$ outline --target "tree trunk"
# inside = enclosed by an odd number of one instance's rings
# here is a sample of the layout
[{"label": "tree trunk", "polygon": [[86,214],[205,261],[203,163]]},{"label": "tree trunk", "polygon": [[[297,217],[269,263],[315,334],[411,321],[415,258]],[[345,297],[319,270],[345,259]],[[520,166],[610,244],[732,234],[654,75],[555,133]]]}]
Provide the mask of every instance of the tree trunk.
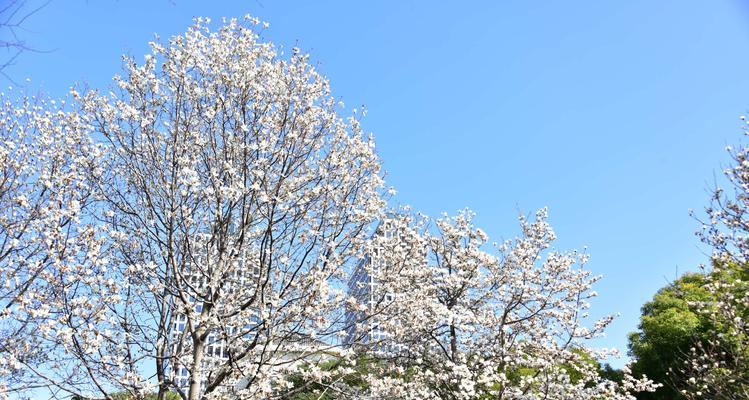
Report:
[{"label": "tree trunk", "polygon": [[199,400],[201,397],[201,393],[200,389],[202,377],[202,362],[204,354],[204,339],[201,331],[195,333],[193,337],[193,364],[190,372],[190,384],[188,396],[188,400]]},{"label": "tree trunk", "polygon": [[455,361],[458,349],[457,348],[457,337],[456,330],[455,326],[451,324],[450,327],[450,343],[451,355],[452,361]]}]

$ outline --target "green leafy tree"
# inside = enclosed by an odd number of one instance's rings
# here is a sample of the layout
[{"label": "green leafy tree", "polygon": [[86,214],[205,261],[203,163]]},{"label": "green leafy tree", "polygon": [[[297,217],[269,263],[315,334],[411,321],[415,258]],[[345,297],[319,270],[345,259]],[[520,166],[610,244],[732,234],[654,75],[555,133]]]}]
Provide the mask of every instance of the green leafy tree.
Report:
[{"label": "green leafy tree", "polygon": [[714,332],[715,328],[709,318],[698,312],[692,304],[696,302],[710,302],[711,294],[705,287],[706,280],[703,274],[691,273],[683,276],[657,292],[651,301],[647,302],[643,307],[638,331],[629,335],[629,353],[634,358],[633,373],[637,376],[645,375],[657,382],[665,384],[653,393],[641,393],[637,398],[644,399],[684,399],[677,389],[682,386],[677,373],[671,372],[688,352],[696,340],[701,342]]},{"label": "green leafy tree", "polygon": [[684,358],[678,370],[686,384],[681,391],[688,400],[704,399],[717,400],[749,400],[749,323],[749,270],[746,263],[729,262],[714,265],[712,272],[707,276],[708,280],[706,286],[713,298],[710,302],[697,303],[696,307],[700,313],[710,319],[714,328],[705,339],[695,342],[688,356]]},{"label": "green leafy tree", "polygon": [[345,396],[352,396],[360,393],[368,387],[366,376],[374,371],[377,367],[376,363],[366,357],[360,356],[352,363],[342,359],[332,359],[315,365],[305,364],[300,367],[298,373],[289,375],[286,379],[292,388],[285,393],[284,400],[331,400]]},{"label": "green leafy tree", "polygon": [[[711,345],[718,337],[730,345],[733,340],[729,334],[729,327],[719,319],[713,317],[716,313],[710,310],[716,302],[716,294],[707,284],[712,281],[735,282],[747,281],[746,270],[736,265],[728,265],[721,268],[716,268],[708,274],[693,273],[685,275],[658,291],[651,300],[642,307],[639,331],[629,334],[629,354],[634,358],[633,373],[637,376],[645,375],[657,382],[661,382],[665,385],[652,393],[639,393],[638,399],[685,399],[681,390],[692,385],[689,381],[691,374],[685,373],[684,362],[690,358],[695,348]],[[733,295],[743,296],[747,293],[734,293]]]}]

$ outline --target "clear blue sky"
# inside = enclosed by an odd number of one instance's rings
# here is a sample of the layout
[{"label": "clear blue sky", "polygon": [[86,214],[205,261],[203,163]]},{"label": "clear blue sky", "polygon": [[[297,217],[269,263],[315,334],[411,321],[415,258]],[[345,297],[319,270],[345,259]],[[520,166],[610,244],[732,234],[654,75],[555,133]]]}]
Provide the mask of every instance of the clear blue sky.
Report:
[{"label": "clear blue sky", "polygon": [[365,103],[369,111],[363,126],[375,134],[389,183],[398,189],[398,201],[432,215],[469,206],[478,213],[478,223],[495,239],[510,238],[517,233],[516,214],[548,205],[560,250],[587,246],[592,258],[588,268],[603,276],[593,313],[622,313],[600,345],[626,350],[626,334],[636,328],[640,306],[678,272],[693,270],[707,259],[694,234],[699,224],[688,215],[689,208],[701,210],[708,200],[707,190],[728,160],[724,147],[741,139],[739,116],[749,108],[749,4],[736,1],[526,1],[446,2],[420,1],[360,2],[247,0],[243,1],[131,0],[54,0],[26,23],[25,39],[32,47],[53,52],[24,54],[7,72],[25,86],[24,90],[62,97],[73,82],[85,82],[94,87],[105,87],[120,69],[122,53],[130,53],[141,59],[155,33],[165,37],[184,31],[194,16],[238,17],[250,12],[271,24],[264,37],[286,48],[298,46],[307,51],[331,81],[335,94],[351,108]]}]

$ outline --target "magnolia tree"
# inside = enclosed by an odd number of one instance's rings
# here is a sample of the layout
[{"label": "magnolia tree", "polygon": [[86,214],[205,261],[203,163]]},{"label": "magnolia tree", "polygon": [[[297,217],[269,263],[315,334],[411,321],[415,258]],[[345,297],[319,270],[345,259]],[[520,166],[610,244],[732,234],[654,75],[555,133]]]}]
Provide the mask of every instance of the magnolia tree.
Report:
[{"label": "magnolia tree", "polygon": [[[286,60],[268,43],[259,41],[256,20],[241,22],[230,20],[213,33],[202,19],[186,32],[163,43],[151,43],[152,52],[141,66],[127,57],[124,76],[115,78],[116,88],[106,94],[72,92],[79,105],[79,113],[54,115],[57,120],[47,121],[22,109],[5,113],[2,154],[6,180],[2,181],[3,219],[3,277],[12,282],[7,290],[4,349],[12,349],[0,361],[5,376],[17,369],[33,376],[17,385],[17,389],[39,385],[66,395],[104,399],[119,391],[139,399],[154,390],[161,399],[171,390],[186,399],[230,397],[266,398],[279,387],[273,380],[301,359],[309,360],[336,352],[344,327],[342,308],[346,271],[360,254],[370,226],[382,207],[380,166],[371,140],[363,135],[356,119],[341,119],[327,82],[296,49]],[[41,344],[44,354],[32,360],[22,353]],[[27,117],[37,133],[14,127]],[[82,147],[93,139],[102,153]],[[39,143],[21,148],[25,139]]]},{"label": "magnolia tree", "polygon": [[367,270],[377,283],[374,287],[372,315],[382,339],[370,341],[369,353],[381,362],[370,378],[369,397],[378,398],[415,399],[473,399],[484,398],[523,399],[537,398],[558,399],[598,398],[617,399],[632,398],[632,393],[652,390],[657,386],[645,378],[637,381],[627,373],[621,382],[611,382],[598,376],[598,359],[610,356],[611,352],[594,350],[586,345],[586,341],[600,335],[612,319],[608,317],[584,326],[590,299],[597,294],[590,288],[598,279],[580,266],[588,257],[584,254],[549,251],[556,236],[547,222],[546,210],[540,210],[532,221],[521,217],[522,235],[515,240],[493,245],[496,251],[489,253],[487,235],[472,224],[473,214],[467,210],[454,217],[445,216],[431,224],[425,218],[402,215],[390,217],[384,224],[387,234],[374,236],[371,251],[376,255]]},{"label": "magnolia tree", "polygon": [[[105,173],[97,182],[104,211],[102,220],[109,229],[116,260],[132,283],[140,309],[130,318],[139,339],[155,362],[160,394],[171,388],[168,369],[187,368],[189,380],[185,398],[213,397],[234,392],[242,397],[267,398],[279,369],[295,364],[295,353],[310,358],[299,345],[310,340],[336,347],[342,327],[340,308],[346,266],[359,254],[369,226],[381,208],[379,165],[372,142],[363,135],[355,119],[341,120],[327,82],[308,64],[306,56],[294,51],[289,60],[280,59],[272,46],[261,42],[252,27],[232,20],[213,34],[200,19],[195,27],[164,45],[152,43],[152,53],[140,67],[128,59],[125,77],[115,79],[119,90],[104,97],[91,93],[82,97],[83,110],[109,147],[104,163]],[[213,343],[221,340],[225,359],[207,363]],[[180,317],[185,326],[174,332]]]},{"label": "magnolia tree", "polygon": [[692,304],[703,313],[720,329],[710,340],[698,342],[683,359],[683,364],[673,369],[689,383],[686,388],[680,388],[686,397],[692,399],[749,399],[749,271],[746,267],[749,263],[749,147],[743,146],[737,149],[728,146],[727,150],[733,161],[723,172],[729,184],[728,192],[719,187],[714,190],[710,206],[706,208],[707,219],[702,222],[702,229],[698,234],[702,241],[712,247],[712,271],[706,275],[706,286],[715,301]]},{"label": "magnolia tree", "polygon": [[711,330],[704,337],[695,338],[692,347],[677,357],[681,363],[670,368],[669,375],[676,378],[674,388],[678,390],[688,399],[709,399],[736,400],[749,398],[749,329],[745,322],[749,316],[749,271],[742,267],[720,265],[706,275],[706,287],[713,297],[710,301],[694,302],[690,303],[698,312],[706,316],[711,323]]},{"label": "magnolia tree", "polygon": [[[107,303],[116,301],[114,283],[106,272],[107,268],[97,230],[85,210],[93,202],[92,189],[88,178],[99,173],[100,147],[92,143],[87,134],[86,121],[77,113],[65,111],[62,105],[36,98],[28,98],[15,102],[3,99],[0,105],[0,281],[4,282],[0,295],[0,396],[54,382],[87,382],[86,372],[80,369],[92,349],[97,349],[100,337],[96,330],[82,327],[93,326],[102,331],[107,324],[104,310]],[[81,328],[88,334],[74,337],[70,333]]]}]

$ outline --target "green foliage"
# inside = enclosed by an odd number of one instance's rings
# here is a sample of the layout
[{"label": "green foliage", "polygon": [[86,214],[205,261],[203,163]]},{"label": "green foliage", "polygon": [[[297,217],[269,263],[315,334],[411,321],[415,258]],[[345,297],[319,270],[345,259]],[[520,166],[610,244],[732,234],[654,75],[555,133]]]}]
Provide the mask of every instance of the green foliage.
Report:
[{"label": "green foliage", "polygon": [[676,378],[674,374],[669,372],[669,368],[678,368],[677,364],[681,361],[695,341],[703,339],[715,330],[709,318],[697,312],[690,302],[705,302],[713,300],[711,294],[705,287],[706,281],[704,274],[686,274],[657,292],[651,301],[647,302],[642,308],[639,331],[629,335],[629,353],[636,361],[633,367],[633,373],[637,376],[646,375],[657,382],[665,384],[654,393],[641,393],[637,398],[646,399],[679,399],[683,398],[673,386],[679,386],[679,382],[671,382]]},{"label": "green foliage", "polygon": [[291,375],[286,378],[292,385],[292,389],[287,392],[292,394],[284,398],[290,400],[333,400],[340,397],[337,390],[331,390],[331,387],[336,387],[347,391],[358,392],[365,390],[369,387],[365,377],[377,366],[374,362],[364,357],[361,357],[356,360],[355,366],[337,359],[325,361],[317,365],[320,370],[330,373],[330,378],[326,379],[321,382],[309,382],[304,378],[303,373],[311,367],[307,364],[300,367],[301,372],[296,374]]},{"label": "green foliage", "polygon": [[[119,392],[108,395],[111,400],[132,400],[137,398],[130,393],[126,392]],[[167,400],[182,400],[178,393],[174,392],[166,392],[164,399]],[[143,400],[158,400],[158,393],[150,393],[145,396]],[[74,396],[71,400],[86,400],[85,398]]]},{"label": "green foliage", "polygon": [[714,294],[707,289],[706,285],[710,279],[716,279],[732,281],[738,279],[747,280],[747,269],[732,265],[721,269],[708,275],[694,273],[685,275],[658,291],[651,300],[642,307],[639,331],[629,334],[629,353],[634,359],[633,372],[635,376],[647,375],[651,379],[665,385],[653,393],[638,393],[638,399],[684,399],[677,389],[684,386],[683,379],[678,372],[689,353],[690,348],[728,332],[728,327],[710,316],[714,313],[706,312],[699,312],[694,304],[715,302]]},{"label": "green foliage", "polygon": [[[165,400],[181,400],[181,398],[178,393],[174,392],[167,392],[165,396]],[[156,400],[158,395],[154,393],[152,394],[147,395],[145,400]]]},{"label": "green foliage", "polygon": [[[614,382],[621,383],[623,379],[623,371],[615,369],[608,364],[602,364],[589,353],[583,349],[579,348],[572,351],[579,356],[580,360],[576,362],[567,362],[560,365],[561,369],[568,375],[572,383],[577,383],[584,379],[583,369],[591,370],[595,370],[599,377],[610,380]],[[505,371],[507,377],[512,385],[519,386],[524,377],[532,377],[538,374],[539,370],[535,368],[525,367],[518,367]],[[495,399],[495,396],[488,394],[493,391],[500,390],[502,386],[498,383],[484,389],[486,393],[479,398],[483,400]],[[595,382],[585,382],[586,385],[593,385]]]},{"label": "green foliage", "polygon": [[613,368],[609,363],[599,366],[599,376],[604,379],[614,382],[619,383],[623,382],[624,374],[622,370]]}]

